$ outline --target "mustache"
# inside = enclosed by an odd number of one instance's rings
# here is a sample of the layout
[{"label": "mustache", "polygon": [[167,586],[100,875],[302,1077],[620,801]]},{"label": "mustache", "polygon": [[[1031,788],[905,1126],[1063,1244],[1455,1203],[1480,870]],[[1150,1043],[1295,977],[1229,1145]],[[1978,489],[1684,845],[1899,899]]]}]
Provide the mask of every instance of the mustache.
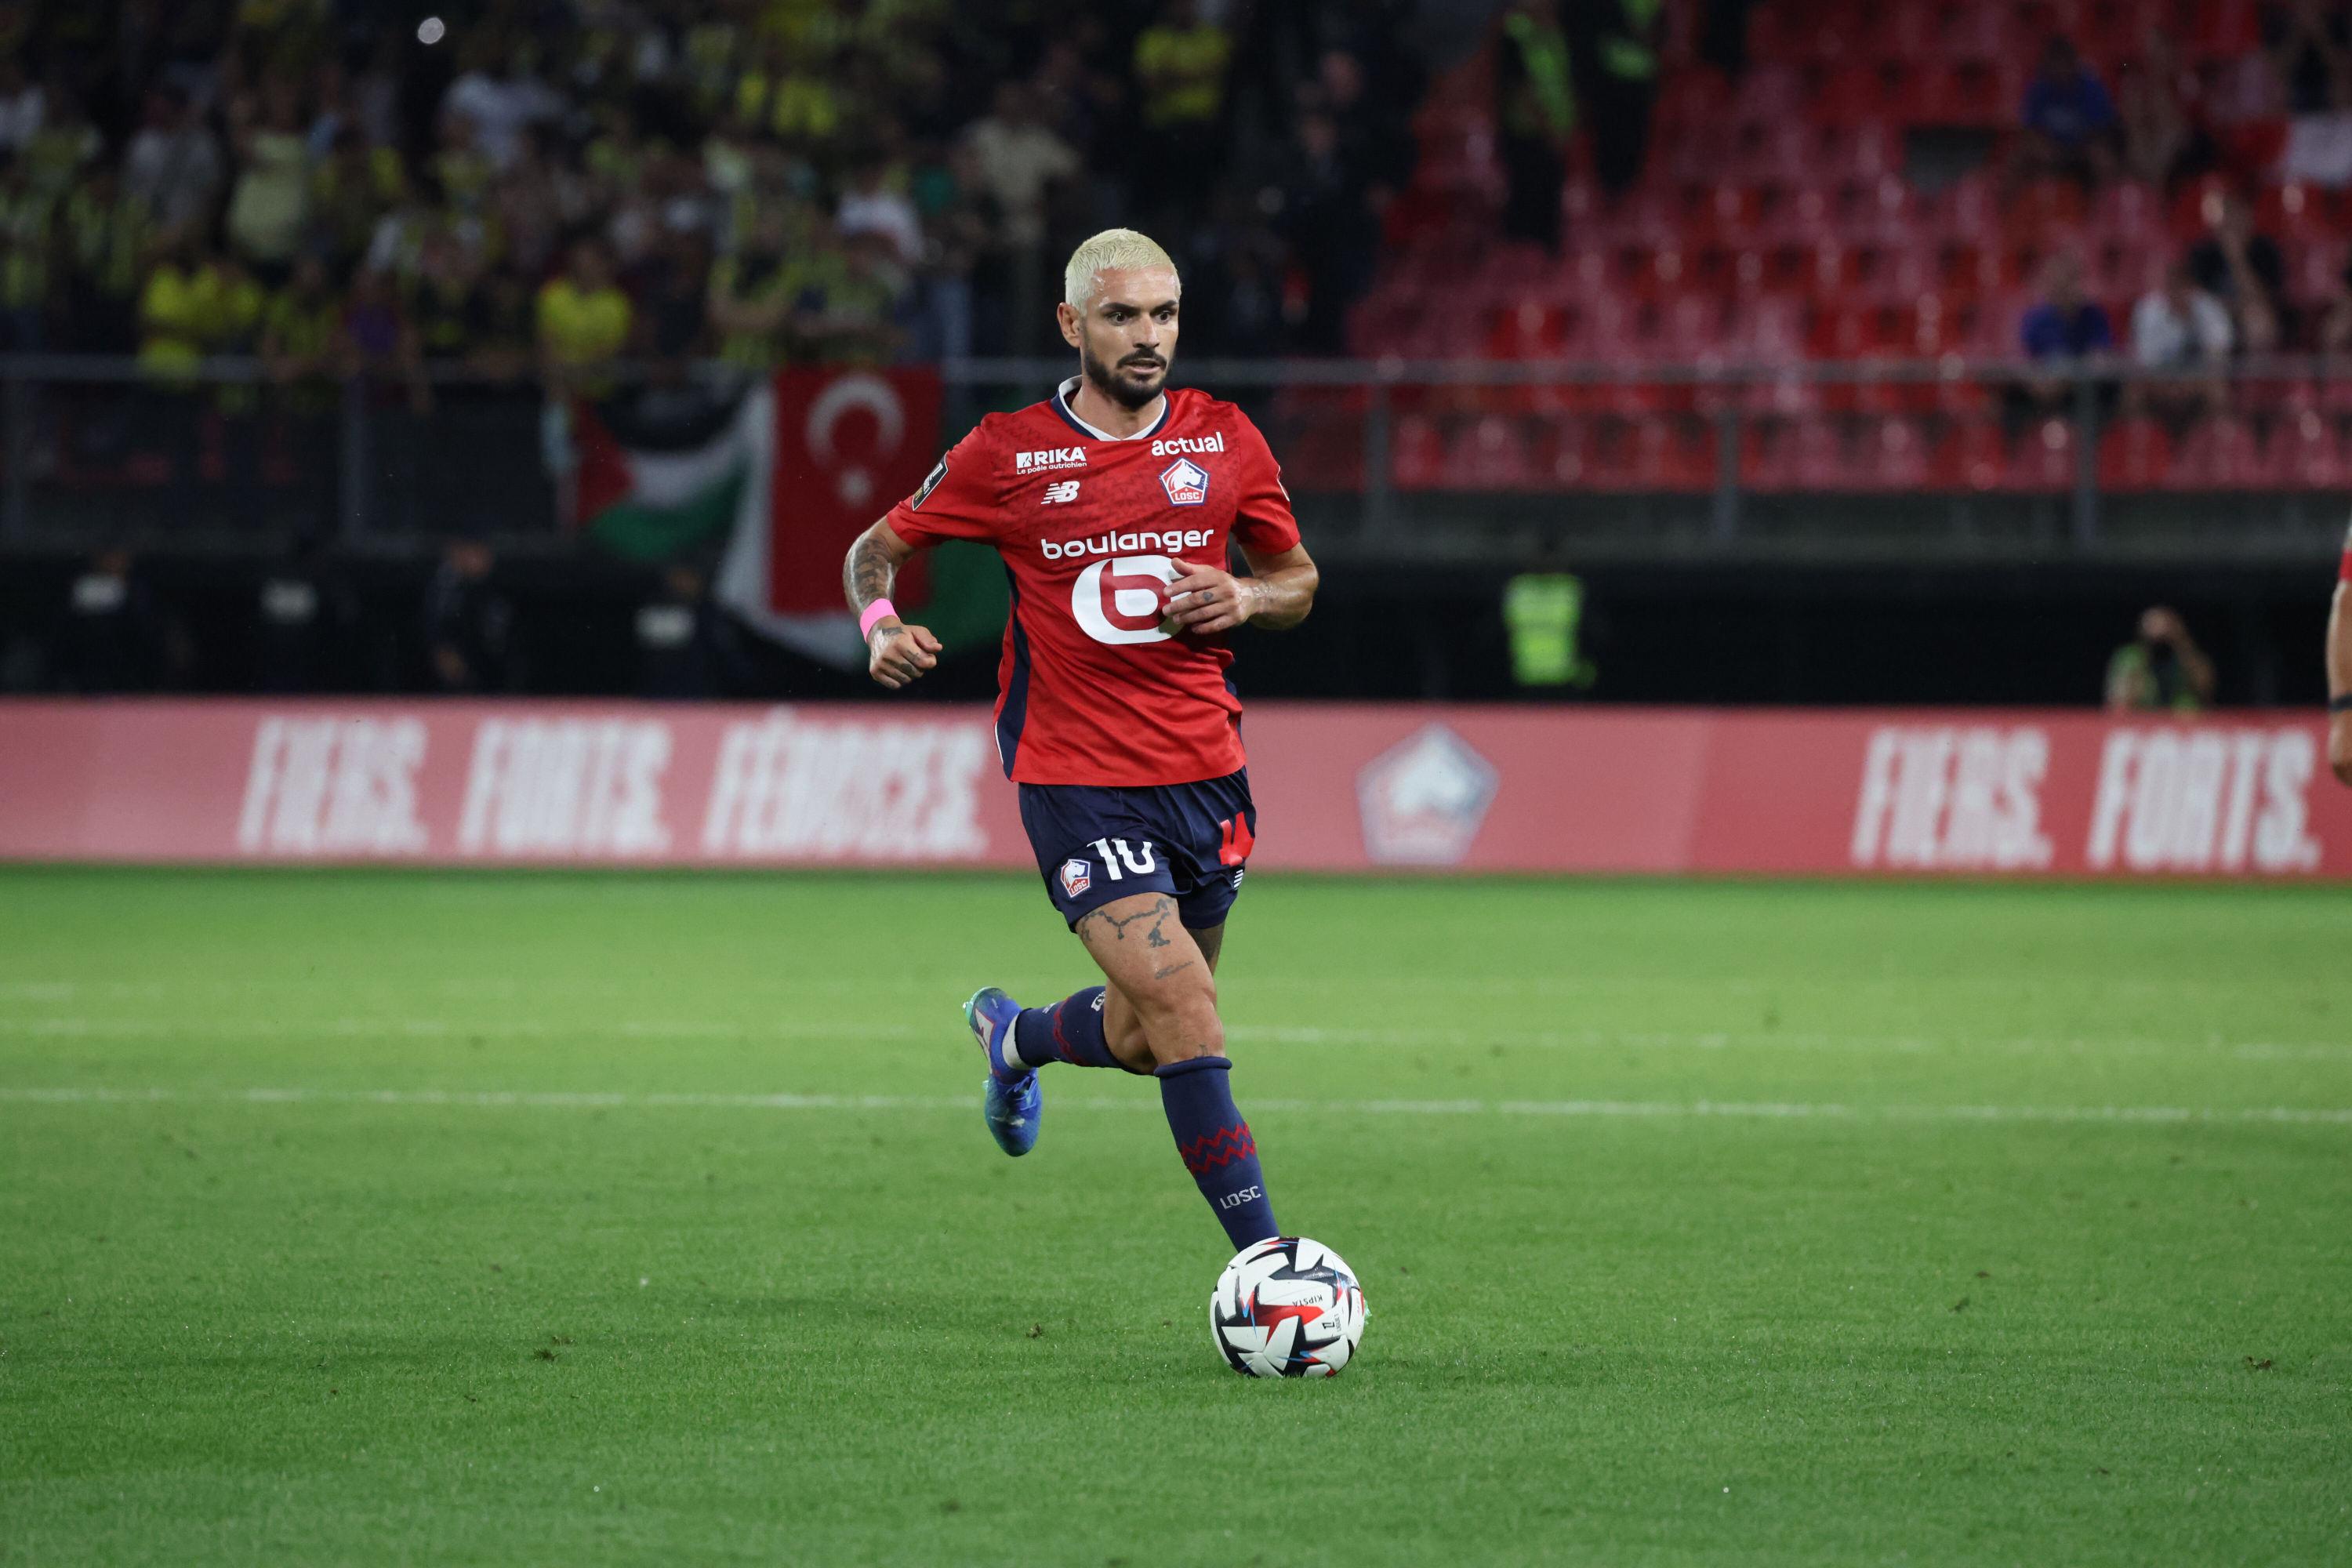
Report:
[{"label": "mustache", "polygon": [[1156,355],[1141,354],[1130,356],[1119,362],[1122,365],[1132,365],[1158,367],[1164,365],[1165,361]]}]

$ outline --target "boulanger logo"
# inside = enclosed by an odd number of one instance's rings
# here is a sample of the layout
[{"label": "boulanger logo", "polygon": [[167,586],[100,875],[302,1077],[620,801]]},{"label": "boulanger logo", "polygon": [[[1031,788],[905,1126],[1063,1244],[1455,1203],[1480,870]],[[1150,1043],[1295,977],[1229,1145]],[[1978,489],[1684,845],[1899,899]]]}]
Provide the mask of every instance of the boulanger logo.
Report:
[{"label": "boulanger logo", "polygon": [[1174,552],[1207,548],[1212,544],[1212,535],[1207,530],[1165,531],[1148,531],[1109,533],[1096,537],[1063,542],[1041,541],[1041,554],[1048,560],[1152,551]]},{"label": "boulanger logo", "polygon": [[1135,645],[1168,640],[1171,635],[1165,627],[1165,587],[1177,576],[1173,562],[1164,554],[1118,557],[1088,565],[1076,579],[1072,592],[1072,610],[1078,626],[1096,641],[1112,645]]},{"label": "boulanger logo", "polygon": [[1083,447],[1069,447],[1041,450],[1019,452],[1015,454],[1017,474],[1076,468],[1087,466],[1087,452]]},{"label": "boulanger logo", "polygon": [[1207,471],[1188,458],[1181,458],[1160,472],[1159,477],[1171,506],[1198,506],[1205,502],[1210,476]]}]

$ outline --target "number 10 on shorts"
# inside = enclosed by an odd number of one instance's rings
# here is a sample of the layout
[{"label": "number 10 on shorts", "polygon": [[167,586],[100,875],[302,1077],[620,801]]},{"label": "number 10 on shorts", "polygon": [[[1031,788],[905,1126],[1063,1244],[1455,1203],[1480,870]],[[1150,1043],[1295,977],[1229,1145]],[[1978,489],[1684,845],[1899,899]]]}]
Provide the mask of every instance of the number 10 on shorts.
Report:
[{"label": "number 10 on shorts", "polygon": [[1156,867],[1153,841],[1142,841],[1139,854],[1129,847],[1129,841],[1123,838],[1097,838],[1092,845],[1110,881],[1117,882],[1123,879],[1122,863],[1127,872],[1141,875],[1150,873]]}]

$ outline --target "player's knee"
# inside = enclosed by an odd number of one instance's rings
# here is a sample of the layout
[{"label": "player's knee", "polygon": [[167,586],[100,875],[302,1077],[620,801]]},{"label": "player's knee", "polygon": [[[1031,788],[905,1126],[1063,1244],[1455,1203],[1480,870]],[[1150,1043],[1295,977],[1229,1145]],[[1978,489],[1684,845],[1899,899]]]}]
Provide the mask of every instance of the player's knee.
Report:
[{"label": "player's knee", "polygon": [[1160,1065],[1203,1056],[1223,1056],[1224,1039],[1213,981],[1204,971],[1171,976],[1157,983],[1135,998],[1139,1016],[1153,1060]]}]

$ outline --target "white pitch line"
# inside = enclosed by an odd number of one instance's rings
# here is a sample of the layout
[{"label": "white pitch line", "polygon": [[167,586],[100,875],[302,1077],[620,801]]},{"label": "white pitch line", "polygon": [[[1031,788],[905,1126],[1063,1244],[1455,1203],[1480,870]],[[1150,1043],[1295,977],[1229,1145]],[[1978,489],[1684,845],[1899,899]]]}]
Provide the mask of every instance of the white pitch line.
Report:
[{"label": "white pitch line", "polygon": [[[2013,1055],[2180,1056],[2226,1052],[2240,1060],[2352,1060],[2352,1044],[2225,1040],[2168,1041],[2135,1037],[1961,1040],[1908,1036],[1843,1035],[1801,1031],[1678,1031],[1412,1029],[1237,1024],[1228,1027],[1228,1038],[1241,1044],[1422,1048],[1624,1049],[1717,1052],[1790,1050],[1920,1056],[1947,1052]],[[347,1016],[320,1019],[64,1016],[0,1018],[0,1037],[142,1038],[194,1036],[233,1038],[381,1038],[559,1039],[615,1035],[641,1038],[736,1040],[782,1039],[899,1041],[961,1036],[955,1027],[775,1017],[743,1023],[674,1018],[481,1022],[416,1016]]]},{"label": "white pitch line", "polygon": [[[1685,1118],[2163,1125],[2270,1123],[2352,1125],[2352,1108],[1965,1105],[1761,1101],[1386,1100],[1358,1100],[1255,1098],[1253,1110],[1332,1114],[1650,1119]],[[732,1109],[803,1110],[971,1110],[977,1102],[970,1097],[767,1093],[396,1089],[346,1089],[288,1087],[209,1089],[0,1086],[0,1103],[74,1104],[210,1103],[270,1105],[310,1103],[500,1109]],[[1158,1101],[1141,1093],[1127,1097],[1057,1097],[1056,1107],[1086,1110],[1158,1111]]]}]

